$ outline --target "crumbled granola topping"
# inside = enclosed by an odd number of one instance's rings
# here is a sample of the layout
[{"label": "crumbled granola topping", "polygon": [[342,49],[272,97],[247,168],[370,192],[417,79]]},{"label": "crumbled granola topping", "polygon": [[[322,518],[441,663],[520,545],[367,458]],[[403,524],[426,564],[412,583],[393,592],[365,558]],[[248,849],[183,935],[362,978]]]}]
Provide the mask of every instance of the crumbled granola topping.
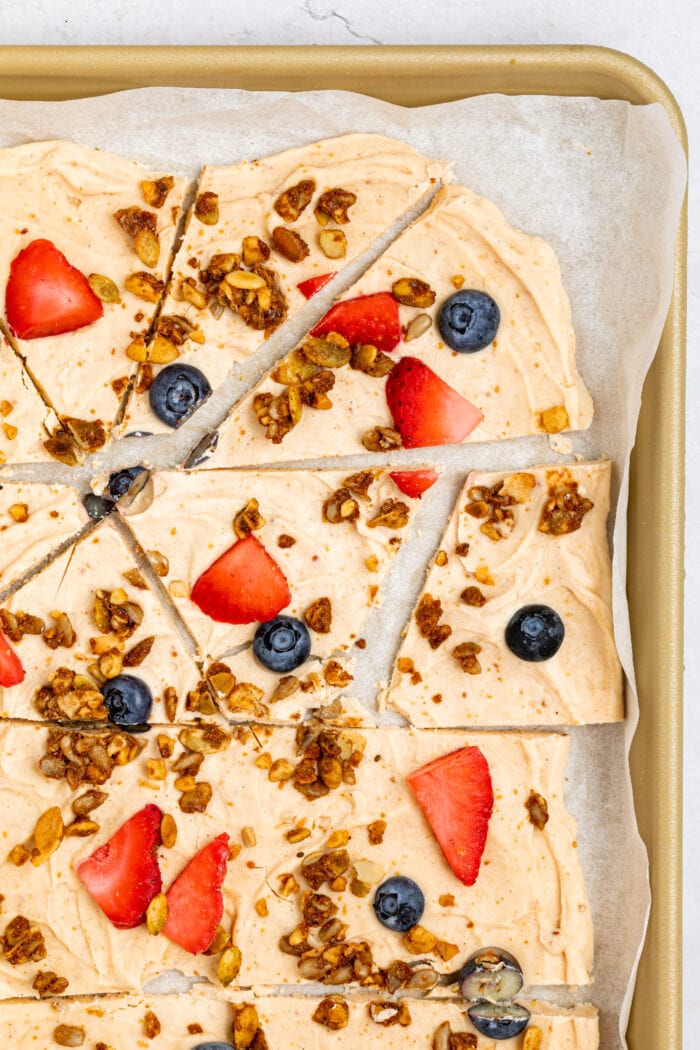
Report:
[{"label": "crumbled granola topping", "polygon": [[357,195],[350,191],[337,187],[324,192],[319,198],[314,213],[319,224],[325,227],[331,219],[339,225],[345,225],[351,221],[347,211],[357,202]]},{"label": "crumbled granola topping", "polygon": [[13,613],[5,609],[0,609],[0,626],[8,639],[16,644],[20,643],[25,635],[41,635],[45,628],[44,621],[38,617],[21,612]]},{"label": "crumbled granola topping", "polygon": [[478,1041],[477,1036],[473,1033],[459,1032],[461,1033],[453,1033],[449,1022],[446,1021],[439,1025],[434,1034],[432,1039],[431,1050],[477,1050],[478,1046]]},{"label": "crumbled granola topping", "polygon": [[307,626],[317,633],[324,634],[330,633],[332,620],[332,611],[330,599],[324,596],[313,601],[307,608],[304,613],[304,619]]},{"label": "crumbled granola topping", "polygon": [[[384,378],[396,365],[392,358],[380,351],[372,344],[358,344],[352,348],[350,367],[354,370],[360,371],[373,378]],[[385,430],[390,428],[375,428]]]},{"label": "crumbled granola topping", "polygon": [[74,444],[70,434],[61,425],[54,427],[51,435],[43,444],[43,446],[52,458],[69,466],[78,466],[78,460]]},{"label": "crumbled granola topping", "polygon": [[418,278],[411,278],[405,277],[399,279],[392,284],[392,294],[397,301],[404,305],[425,309],[433,305],[437,296],[428,283]]},{"label": "crumbled granola topping", "polygon": [[54,626],[47,628],[43,633],[43,640],[50,649],[55,650],[61,647],[68,648],[73,648],[77,638],[76,633],[67,614],[60,612],[53,612],[49,615],[54,622]]},{"label": "crumbled granola topping", "polygon": [[347,239],[343,230],[333,229],[323,229],[319,234],[318,240],[319,246],[326,257],[332,259],[344,258],[347,251]]},{"label": "crumbled granola topping", "polygon": [[219,210],[219,199],[218,194],[212,191],[206,191],[197,195],[194,208],[194,214],[199,221],[207,225],[215,225],[219,220],[220,215]]},{"label": "crumbled granola topping", "polygon": [[309,247],[305,240],[295,231],[283,226],[278,226],[273,229],[272,234],[272,240],[274,249],[290,262],[296,263],[300,262],[309,255]]},{"label": "crumbled granola topping", "polygon": [[486,603],[487,599],[481,590],[475,586],[468,586],[461,592],[460,597],[465,604],[475,607],[481,607]]},{"label": "crumbled granola topping", "polygon": [[368,824],[368,835],[370,844],[375,845],[382,844],[387,825],[387,821],[383,819],[378,819]]},{"label": "crumbled granola topping", "polygon": [[369,452],[385,452],[394,450],[402,447],[403,443],[400,433],[396,429],[380,426],[372,428],[363,435],[362,440],[363,445]]},{"label": "crumbled granola topping", "polygon": [[275,210],[285,222],[293,222],[297,220],[311,201],[316,188],[315,180],[306,179],[288,188],[279,195],[273,206]]},{"label": "crumbled granola topping", "polygon": [[376,1000],[369,1003],[367,1008],[372,1021],[384,1027],[389,1027],[397,1024],[403,1027],[409,1026],[412,1022],[411,1015],[407,1004],[404,999],[398,1002]]},{"label": "crumbled granola topping", "polygon": [[542,1029],[535,1025],[530,1024],[525,1033],[522,1046],[522,1050],[540,1050],[543,1037]]},{"label": "crumbled granola topping", "polygon": [[334,525],[344,522],[352,522],[358,519],[360,514],[359,502],[354,498],[349,488],[341,487],[332,494],[323,504],[322,515],[324,521]]},{"label": "crumbled granola topping", "polygon": [[356,782],[355,771],[362,762],[366,741],[363,735],[356,730],[343,730],[309,723],[299,727],[296,737],[298,754],[302,755],[294,770],[293,786],[310,801],[326,795],[331,791]]},{"label": "crumbled granola topping", "polygon": [[85,676],[80,675],[65,667],[61,667],[53,672],[49,672],[49,684],[38,689],[33,700],[34,706],[41,716],[47,721],[107,721],[108,713],[103,696],[93,681]]},{"label": "crumbled granola topping", "polygon": [[333,1031],[345,1028],[349,1020],[349,1007],[346,1000],[341,995],[331,995],[324,998],[317,1007],[312,1016],[312,1020]]},{"label": "crumbled granola topping", "polygon": [[20,965],[30,962],[39,962],[46,958],[46,949],[44,936],[39,926],[30,922],[25,916],[17,915],[7,925],[3,936],[1,940],[3,956],[12,966]]},{"label": "crumbled granola topping", "polygon": [[455,660],[460,664],[462,671],[471,675],[477,675],[481,673],[482,669],[479,661],[477,657],[481,650],[481,646],[473,642],[465,642],[454,648],[452,654]]},{"label": "crumbled granola topping", "polygon": [[465,509],[470,516],[482,520],[480,531],[496,542],[507,537],[515,526],[515,518],[511,508],[526,501],[530,492],[535,485],[535,478],[532,474],[521,473],[512,475],[491,487],[483,486],[474,486],[468,490],[469,502]]},{"label": "crumbled granola topping", "polygon": [[530,823],[539,830],[543,830],[549,820],[548,805],[546,799],[536,791],[532,790],[525,804],[529,817]]},{"label": "crumbled granola topping", "polygon": [[569,480],[550,486],[550,494],[545,504],[538,528],[540,532],[555,536],[564,535],[576,531],[581,527],[584,516],[592,509],[594,505],[591,500],[579,494],[577,481]]},{"label": "crumbled granola topping", "polygon": [[[39,761],[39,767],[44,776],[51,779],[65,779],[73,791],[83,784],[102,785],[108,781],[115,767],[126,765],[137,757],[145,745],[129,734],[110,730],[86,731],[52,729],[47,732],[45,753]],[[84,799],[99,800],[89,808],[95,808],[107,797],[101,791],[88,791]],[[89,811],[87,802],[76,799],[73,805],[74,812],[80,816]]]},{"label": "crumbled granola topping", "polygon": [[257,500],[253,498],[249,500],[245,506],[236,515],[233,522],[234,532],[237,538],[242,539],[251,533],[262,528],[266,523],[259,510],[259,505]]},{"label": "crumbled granola topping", "polygon": [[141,189],[145,200],[148,205],[157,209],[162,207],[174,186],[175,181],[173,176],[162,176],[155,180],[141,180]]},{"label": "crumbled granola topping", "polygon": [[58,976],[54,971],[43,971],[39,970],[33,981],[32,988],[39,993],[40,997],[44,998],[52,996],[62,995],[67,989],[69,985],[68,979]]},{"label": "crumbled granola topping", "polygon": [[336,688],[345,688],[353,679],[353,675],[348,671],[336,660],[332,659],[325,664],[323,670],[324,681],[330,686]]},{"label": "crumbled granola topping", "polygon": [[553,434],[569,429],[570,425],[570,420],[568,412],[565,406],[557,405],[542,411],[540,418],[541,426],[546,433]]},{"label": "crumbled granola topping", "polygon": [[406,504],[398,500],[390,498],[383,502],[376,515],[367,521],[368,528],[384,527],[394,529],[399,529],[403,528],[408,524],[409,518],[409,509]]},{"label": "crumbled granola topping", "polygon": [[129,638],[142,623],[144,615],[142,607],[130,600],[123,588],[116,588],[110,592],[99,588],[96,592],[93,610],[94,621],[101,634],[113,634],[122,640]]},{"label": "crumbled granola topping", "polygon": [[443,614],[441,599],[435,599],[431,594],[427,593],[421,597],[415,614],[416,622],[421,636],[427,639],[432,649],[437,649],[452,633],[452,629],[448,624],[439,624]]},{"label": "crumbled granola topping", "polygon": [[233,1027],[233,1039],[235,1050],[268,1050],[268,1046],[256,1008],[253,1004],[247,1003],[231,1004],[234,1018]]}]

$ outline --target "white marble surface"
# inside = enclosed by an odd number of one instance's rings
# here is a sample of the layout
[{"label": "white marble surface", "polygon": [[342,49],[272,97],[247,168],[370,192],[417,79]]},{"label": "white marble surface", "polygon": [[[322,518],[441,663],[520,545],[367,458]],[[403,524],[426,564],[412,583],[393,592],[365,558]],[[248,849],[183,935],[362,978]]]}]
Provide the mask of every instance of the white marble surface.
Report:
[{"label": "white marble surface", "polygon": [[[623,50],[644,61],[666,80],[684,109],[692,144],[700,132],[700,98],[697,92],[697,59],[700,52],[700,5],[694,0],[603,0],[592,7],[575,0],[478,0],[442,0],[438,6],[415,0],[380,4],[375,0],[302,0],[298,3],[270,0],[260,5],[203,0],[171,0],[168,9],[138,0],[37,0],[30,6],[19,0],[2,0],[0,7],[0,41],[4,44],[321,44],[574,43],[597,44]],[[695,703],[694,687],[700,676],[700,647],[694,642],[700,630],[700,545],[696,528],[688,536],[686,611],[686,636],[689,641],[686,676],[685,869],[685,957],[693,963],[700,954],[700,911],[698,887],[700,864],[700,764],[700,707]],[[691,226],[688,373],[688,521],[695,522],[700,518],[700,416],[695,409],[691,394],[700,387],[700,358],[695,351],[700,334],[700,229],[698,224],[699,186],[691,181]],[[700,984],[693,966],[689,967],[685,990],[686,1047],[698,1045],[696,1030],[700,1023]]]}]

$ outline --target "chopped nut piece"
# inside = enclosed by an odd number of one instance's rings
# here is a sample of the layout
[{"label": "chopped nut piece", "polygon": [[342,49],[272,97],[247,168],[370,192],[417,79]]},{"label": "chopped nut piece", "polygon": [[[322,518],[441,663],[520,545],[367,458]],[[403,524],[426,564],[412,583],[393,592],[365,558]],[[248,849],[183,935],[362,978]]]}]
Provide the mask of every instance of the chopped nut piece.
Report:
[{"label": "chopped nut piece", "polygon": [[433,598],[431,594],[425,593],[420,600],[415,615],[420,634],[428,640],[431,648],[436,649],[451,635],[452,629],[447,625],[439,623],[443,613],[441,601]]},{"label": "chopped nut piece", "polygon": [[179,800],[179,806],[182,811],[189,814],[194,813],[200,813],[205,811],[212,797],[212,790],[211,785],[205,782],[199,782],[192,788],[184,792]]},{"label": "chopped nut piece", "polygon": [[298,827],[292,829],[285,833],[285,839],[292,844],[296,844],[311,836],[311,831],[305,827]]},{"label": "chopped nut piece", "polygon": [[124,654],[123,661],[123,665],[128,668],[140,666],[150,653],[155,641],[155,636],[150,636],[143,639]]},{"label": "chopped nut piece", "polygon": [[31,851],[21,844],[17,844],[10,852],[8,856],[9,861],[18,867],[22,866],[31,858]]},{"label": "chopped nut piece", "polygon": [[318,890],[327,881],[331,883],[346,872],[350,866],[350,859],[346,849],[342,849],[319,855],[312,854],[302,862],[302,874],[313,890]]},{"label": "chopped nut piece", "polygon": [[258,263],[266,262],[270,255],[270,249],[266,243],[257,236],[245,236],[242,242],[242,255],[244,264],[250,267]]},{"label": "chopped nut piece", "polygon": [[[353,346],[350,364],[351,368],[362,372],[373,378],[381,378],[389,374],[396,363],[388,355],[381,352],[374,346],[370,344]],[[388,428],[376,428],[380,430],[385,430]]]},{"label": "chopped nut piece", "polygon": [[61,1024],[55,1028],[53,1035],[54,1042],[60,1046],[71,1047],[79,1047],[84,1045],[85,1035],[85,1029],[81,1026],[76,1026]]},{"label": "chopped nut piece", "polygon": [[339,225],[343,225],[349,223],[348,209],[356,203],[357,197],[353,192],[337,187],[325,192],[319,197],[314,213],[319,225],[326,226],[331,218]]},{"label": "chopped nut piece", "polygon": [[427,314],[423,313],[414,317],[407,325],[404,340],[406,342],[410,342],[420,337],[432,327],[432,318]]},{"label": "chopped nut piece", "polygon": [[379,819],[372,822],[368,825],[368,834],[369,840],[372,845],[378,845],[382,843],[387,824],[386,820]]},{"label": "chopped nut piece", "polygon": [[348,488],[340,488],[334,492],[330,498],[324,502],[322,512],[323,520],[332,524],[355,521],[359,516],[360,512],[359,503],[352,496]]},{"label": "chopped nut piece", "polygon": [[135,234],[133,243],[135,252],[140,261],[146,266],[150,268],[154,268],[158,262],[160,254],[160,246],[158,238],[156,234],[146,229],[142,229]]},{"label": "chopped nut piece", "polygon": [[[95,732],[60,730],[49,730],[47,737],[46,754],[39,760],[39,766],[43,774],[50,779],[66,779],[71,789],[75,790],[82,784],[94,784],[101,785],[107,782],[116,766],[126,765],[137,757],[144,745],[126,733],[107,730]],[[74,806],[81,802],[77,799]],[[102,792],[94,792],[99,796]]]},{"label": "chopped nut piece", "polygon": [[323,999],[316,1009],[311,1019],[333,1031],[345,1028],[349,1020],[349,1008],[345,999],[339,995],[330,995]]},{"label": "chopped nut piece", "polygon": [[459,951],[459,946],[442,940],[438,940],[434,950],[437,955],[444,961],[450,961]]},{"label": "chopped nut piece", "polygon": [[306,179],[288,188],[280,194],[274,204],[274,209],[286,223],[296,221],[311,201],[316,188],[315,180]]},{"label": "chopped nut piece", "polygon": [[438,567],[443,567],[448,564],[448,557],[447,552],[443,550],[439,550],[436,555],[435,562]]},{"label": "chopped nut piece", "polygon": [[181,744],[190,751],[205,755],[218,753],[225,750],[230,746],[232,737],[218,726],[213,724],[204,724],[194,727],[189,727],[180,731],[178,738]]},{"label": "chopped nut piece", "polygon": [[100,807],[109,797],[107,793],[96,790],[90,790],[73,800],[71,807],[74,813],[78,816],[82,817]]},{"label": "chopped nut piece", "polygon": [[8,512],[16,523],[25,523],[29,518],[29,508],[27,503],[16,503],[9,507]]},{"label": "chopped nut piece", "polygon": [[285,227],[279,226],[273,229],[272,234],[272,240],[274,249],[290,261],[295,263],[301,261],[309,255],[309,246],[298,233]]},{"label": "chopped nut piece", "polygon": [[124,283],[126,290],[135,295],[142,300],[153,303],[157,303],[165,287],[164,282],[153,275],[144,271],[140,271],[127,276]]},{"label": "chopped nut piece", "polygon": [[171,190],[173,189],[175,181],[173,176],[160,176],[157,180],[141,180],[141,189],[147,204],[152,207],[159,209],[163,206]]},{"label": "chopped nut piece", "polygon": [[473,642],[467,642],[459,645],[453,650],[452,654],[459,664],[464,672],[473,675],[480,674],[482,669],[480,663],[477,658],[477,654],[481,651],[481,646]]},{"label": "chopped nut piece", "polygon": [[123,573],[124,576],[130,584],[138,589],[147,590],[148,586],[140,570],[136,569],[131,569]]},{"label": "chopped nut piece", "polygon": [[14,409],[14,405],[10,401],[3,399],[0,403],[0,416],[6,417],[10,415]]},{"label": "chopped nut piece", "polygon": [[44,864],[60,845],[64,835],[64,828],[60,807],[52,807],[39,817],[34,830],[34,846],[32,850],[31,863],[36,867]]},{"label": "chopped nut piece", "polygon": [[293,675],[287,675],[280,678],[275,689],[270,698],[270,703],[275,703],[285,699],[297,692],[300,687],[299,679]]},{"label": "chopped nut piece", "polygon": [[241,829],[241,837],[244,847],[251,848],[257,844],[257,840],[254,828],[246,826]]},{"label": "chopped nut piece", "polygon": [[440,895],[438,899],[438,903],[443,907],[451,907],[455,905],[455,900],[454,895],[449,893]]},{"label": "chopped nut piece", "polygon": [[77,819],[71,824],[65,827],[64,832],[65,837],[88,837],[97,833],[100,829],[100,825],[96,822],[83,817],[82,819]]},{"label": "chopped nut piece", "polygon": [[197,309],[201,310],[205,309],[210,300],[209,294],[197,288],[195,279],[191,277],[186,277],[181,283],[179,289],[179,293],[183,300],[191,304]]},{"label": "chopped nut piece", "polygon": [[222,952],[217,968],[217,975],[220,982],[223,986],[228,986],[239,974],[242,963],[242,955],[240,949],[235,946],[231,946]]},{"label": "chopped nut piece", "polygon": [[232,712],[248,712],[258,716],[266,714],[266,710],[262,702],[263,692],[261,688],[250,683],[239,683],[231,690],[226,699],[228,709]]},{"label": "chopped nut piece", "polygon": [[54,971],[39,971],[36,975],[32,984],[32,988],[37,991],[42,998],[56,995],[61,995],[65,992],[69,985],[68,979],[58,976]]},{"label": "chopped nut piece", "polygon": [[487,600],[482,591],[477,586],[468,586],[461,592],[460,597],[465,604],[475,607],[481,607],[485,604]]},{"label": "chopped nut piece", "polygon": [[524,503],[529,498],[531,491],[536,487],[536,479],[532,474],[521,472],[512,474],[505,478],[498,494],[501,499],[506,497],[514,499],[519,504]]},{"label": "chopped nut piece", "polygon": [[157,230],[157,217],[154,213],[141,209],[137,206],[132,206],[128,208],[122,209],[114,213],[114,217],[124,231],[133,238],[141,230],[147,230],[155,234]]},{"label": "chopped nut piece", "polygon": [[570,428],[570,419],[567,409],[563,406],[554,406],[542,412],[540,418],[543,429],[548,433],[555,434]]},{"label": "chopped nut piece", "polygon": [[331,603],[329,597],[320,597],[312,602],[307,608],[304,613],[304,619],[306,623],[311,629],[317,633],[326,634],[331,632],[332,614]]},{"label": "chopped nut piece", "polygon": [[267,286],[263,276],[255,272],[244,270],[235,270],[225,276],[223,281],[229,286],[240,290],[253,291],[257,291]]},{"label": "chopped nut piece", "polygon": [[173,687],[167,686],[164,691],[163,697],[166,716],[169,722],[173,723],[175,720],[178,702],[178,697]]},{"label": "chopped nut piece", "polygon": [[576,531],[581,527],[584,516],[593,508],[594,504],[588,499],[578,494],[578,482],[571,482],[557,486],[554,491],[550,491],[550,498],[546,501],[538,528],[540,532],[555,536],[564,535]]},{"label": "chopped nut piece", "polygon": [[43,640],[50,649],[55,650],[61,647],[70,648],[76,643],[76,634],[68,617],[65,613],[55,612],[50,615],[54,622],[54,626],[45,630],[43,634]]},{"label": "chopped nut piece", "polygon": [[385,873],[383,868],[378,864],[372,861],[364,859],[356,862],[354,866],[357,878],[370,885],[375,885],[382,881]]},{"label": "chopped nut piece", "polygon": [[3,423],[2,428],[6,438],[9,442],[16,439],[18,432],[18,428],[8,423]]},{"label": "chopped nut piece", "polygon": [[302,345],[300,353],[304,359],[322,368],[338,368],[347,365],[352,357],[349,345],[345,339],[341,337],[332,340],[332,333],[327,339],[310,337]]},{"label": "chopped nut piece", "polygon": [[369,452],[386,452],[401,448],[403,443],[400,433],[396,429],[379,426],[371,429],[364,434],[362,438],[362,444]]},{"label": "chopped nut piece", "polygon": [[29,962],[38,962],[46,958],[46,950],[44,937],[39,927],[31,922],[23,916],[18,915],[9,922],[1,941],[3,954],[11,966],[22,965]]},{"label": "chopped nut piece", "polygon": [[540,1050],[543,1037],[543,1032],[538,1026],[530,1024],[525,1033],[522,1046],[522,1050]]},{"label": "chopped nut piece", "polygon": [[462,275],[453,275],[450,279],[452,284],[455,288],[460,289],[464,286],[465,281],[465,277]]},{"label": "chopped nut piece", "polygon": [[435,293],[426,282],[416,278],[401,278],[392,284],[392,293],[395,299],[401,304],[425,309],[433,305],[436,297]]},{"label": "chopped nut piece", "polygon": [[272,782],[281,782],[289,780],[294,774],[294,768],[290,762],[285,759],[278,759],[273,762],[268,771],[268,780]]},{"label": "chopped nut piece", "polygon": [[162,818],[160,828],[162,845],[168,849],[172,848],[175,844],[177,839],[177,826],[175,820],[169,813],[165,813]]},{"label": "chopped nut piece", "polygon": [[388,499],[382,503],[377,514],[371,519],[367,521],[368,528],[384,527],[394,529],[399,529],[403,528],[408,524],[409,518],[409,509],[406,504],[398,500],[392,499]]},{"label": "chopped nut piece", "polygon": [[168,916],[168,902],[165,894],[161,892],[154,896],[148,906],[146,913],[146,922],[149,935],[158,935],[163,929],[166,924]]},{"label": "chopped nut piece", "polygon": [[144,1031],[147,1038],[152,1039],[159,1035],[161,1032],[161,1024],[154,1012],[150,1010],[146,1012],[144,1019]]},{"label": "chopped nut piece", "polygon": [[277,543],[279,547],[283,549],[287,549],[295,545],[297,541],[294,537],[283,533],[278,538]]},{"label": "chopped nut piece", "polygon": [[345,670],[339,662],[335,660],[330,660],[324,665],[323,672],[324,679],[327,684],[335,688],[344,688],[353,680],[353,676],[349,671]]},{"label": "chopped nut piece", "polygon": [[89,286],[93,292],[102,302],[113,303],[120,303],[121,301],[118,289],[114,281],[107,277],[99,274],[92,273],[87,278]]},{"label": "chopped nut piece", "polygon": [[335,229],[323,229],[319,235],[319,246],[326,257],[332,259],[344,258],[347,251],[347,240],[343,231]]},{"label": "chopped nut piece", "polygon": [[538,830],[543,830],[549,819],[547,800],[540,794],[533,790],[525,803],[529,816],[530,821]]},{"label": "chopped nut piece", "polygon": [[[255,1005],[247,1003],[231,1004],[234,1017],[233,1034],[234,1047],[238,1050],[245,1050],[249,1047],[253,1047],[253,1050],[266,1050],[266,1042],[262,1033],[258,1014]],[[262,1036],[263,1042],[256,1041],[258,1034]]]},{"label": "chopped nut piece", "polygon": [[199,194],[195,202],[194,213],[197,219],[201,222],[208,225],[215,225],[219,220],[219,198],[217,193],[211,191],[207,191]]},{"label": "chopped nut piece", "polygon": [[405,948],[413,955],[419,955],[433,952],[439,939],[420,925],[414,925],[404,936],[402,940]]},{"label": "chopped nut piece", "polygon": [[340,829],[333,832],[329,837],[326,843],[326,848],[331,850],[346,846],[349,841],[349,832],[345,829]]},{"label": "chopped nut piece", "polygon": [[266,522],[259,511],[259,505],[257,499],[252,498],[236,515],[233,524],[234,532],[237,538],[241,539],[253,532],[258,530],[264,526]]},{"label": "chopped nut piece", "polygon": [[371,1018],[374,1022],[385,1027],[392,1026],[398,1024],[405,1027],[411,1024],[411,1018],[408,1006],[404,1000],[398,1002],[390,1001],[373,1001],[368,1004],[368,1011]]},{"label": "chopped nut piece", "polygon": [[150,779],[161,780],[161,781],[166,779],[166,768],[165,761],[161,758],[149,758],[147,761],[147,775]]}]

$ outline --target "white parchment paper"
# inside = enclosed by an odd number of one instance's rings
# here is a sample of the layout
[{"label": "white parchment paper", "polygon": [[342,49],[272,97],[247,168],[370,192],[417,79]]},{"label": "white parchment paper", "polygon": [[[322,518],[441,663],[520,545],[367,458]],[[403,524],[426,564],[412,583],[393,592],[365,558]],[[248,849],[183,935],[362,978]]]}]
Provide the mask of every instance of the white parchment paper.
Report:
[{"label": "white parchment paper", "polygon": [[[593,988],[540,991],[561,1004],[590,999],[601,1009],[601,1046],[606,1050],[622,1046],[634,973],[643,937],[649,900],[646,853],[636,830],[627,758],[638,712],[625,593],[628,464],[635,432],[643,381],[658,344],[671,293],[673,244],[685,183],[685,159],[662,107],[588,99],[488,96],[420,109],[405,109],[343,92],[319,92],[294,95],[172,88],[141,90],[74,102],[44,103],[0,101],[0,146],[37,139],[66,138],[132,157],[155,167],[195,176],[202,163],[235,163],[332,135],[353,131],[374,131],[404,139],[427,154],[451,161],[454,179],[495,201],[512,224],[547,239],[557,251],[572,304],[579,367],[594,398],[597,416],[589,432],[571,438],[571,452],[585,458],[607,455],[615,462],[612,523],[616,639],[628,680],[626,724],[573,729],[566,801],[579,822],[578,842],[597,930]],[[364,632],[373,642],[357,662],[354,693],[372,708],[379,684],[388,677],[395,648],[459,488],[469,469],[512,469],[562,459],[544,437],[444,450],[401,452],[393,460],[443,463],[446,472],[421,508],[412,539],[403,546],[385,591],[384,603]],[[139,462],[162,466],[179,464],[201,436],[219,424],[236,398],[302,331],[302,322],[283,330],[173,437],[116,441],[97,460],[75,472],[57,465],[3,471],[0,477],[68,481],[87,490],[93,473]],[[329,300],[321,293],[312,301],[315,317],[324,311]],[[367,256],[346,275],[345,285],[368,260]],[[368,461],[366,456],[343,461],[348,466]]]}]

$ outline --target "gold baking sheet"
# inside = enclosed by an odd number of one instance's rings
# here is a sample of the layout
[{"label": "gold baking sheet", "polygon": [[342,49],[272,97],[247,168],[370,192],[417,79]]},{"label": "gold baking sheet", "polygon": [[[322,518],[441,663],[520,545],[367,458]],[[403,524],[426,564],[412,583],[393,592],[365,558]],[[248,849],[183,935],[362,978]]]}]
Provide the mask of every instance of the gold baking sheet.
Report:
[{"label": "gold baking sheet", "polygon": [[[673,1050],[681,1047],[681,877],[684,447],[685,323],[687,230],[687,205],[683,211],[676,247],[674,291],[658,354],[645,383],[630,487],[628,587],[641,719],[632,750],[632,774],[640,829],[649,850],[653,904],[628,1033],[631,1050]],[[627,55],[601,48],[583,46],[483,47],[355,47],[0,47],[0,96],[16,99],[62,100],[145,86],[233,87],[251,90],[343,89],[365,93],[405,106],[425,105],[483,93],[581,95],[622,99],[634,103],[662,103],[687,153],[687,140],[682,114],[670,90],[651,70]]]}]

